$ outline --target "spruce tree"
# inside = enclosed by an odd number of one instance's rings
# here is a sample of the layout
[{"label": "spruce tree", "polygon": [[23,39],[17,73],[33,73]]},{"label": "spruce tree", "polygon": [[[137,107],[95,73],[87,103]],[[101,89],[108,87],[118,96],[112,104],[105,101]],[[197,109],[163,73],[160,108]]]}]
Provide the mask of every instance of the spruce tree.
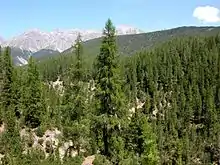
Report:
[{"label": "spruce tree", "polygon": [[120,86],[121,84],[118,72],[118,68],[116,52],[116,43],[115,28],[109,18],[105,26],[103,34],[105,35],[103,37],[99,55],[97,56],[96,69],[97,70],[96,81],[97,88],[96,93],[96,97],[98,102],[97,105],[97,116],[98,122],[96,130],[100,132],[103,145],[101,148],[104,155],[111,159],[111,160],[115,165],[123,158],[124,150],[124,142],[121,135],[125,120],[126,116],[126,108],[124,102],[124,96]]},{"label": "spruce tree", "polygon": [[70,122],[75,120],[79,121],[81,117],[83,114],[85,107],[85,97],[82,96],[85,96],[85,85],[83,82],[83,75],[82,56],[82,50],[83,48],[81,42],[82,42],[81,39],[80,33],[77,38],[73,47],[74,49],[74,54],[76,58],[76,60],[75,67],[73,64],[70,69],[69,74],[66,80],[65,87],[64,97],[63,104],[64,106],[65,104],[66,108],[64,108],[66,112],[65,112],[70,121]]},{"label": "spruce tree", "polygon": [[158,164],[159,160],[159,154],[157,149],[156,138],[155,134],[154,134],[150,124],[148,122],[148,118],[147,120],[146,116],[140,116],[139,122],[140,120],[141,124],[140,122],[141,133],[142,132],[140,137],[139,138],[139,139],[141,142],[142,143],[140,147],[141,155],[141,164],[155,165]]},{"label": "spruce tree", "polygon": [[25,119],[24,117],[25,123],[25,125],[32,128],[35,128],[40,125],[43,120],[45,113],[46,115],[46,110],[44,100],[42,97],[42,85],[39,77],[39,73],[36,66],[35,62],[32,57],[30,57],[28,65],[26,78],[25,85],[25,90],[22,103],[23,104]]},{"label": "spruce tree", "polygon": [[8,47],[6,48],[5,48],[4,52],[1,58],[2,69],[1,74],[1,117],[7,126],[6,133],[1,136],[1,140],[4,144],[4,147],[3,147],[5,151],[6,157],[11,156],[15,157],[18,153],[19,155],[20,147],[19,134],[17,125],[16,121],[15,112],[14,100],[15,92],[13,87],[15,82],[14,68],[13,68],[11,59],[10,48]]},{"label": "spruce tree", "polygon": [[85,83],[83,83],[83,70],[82,51],[83,49],[82,44],[81,35],[79,34],[76,39],[74,47],[76,59],[76,63],[74,68],[72,68],[72,70],[71,74],[73,75],[72,77],[73,89],[72,87],[73,93],[73,101],[72,99],[74,106],[74,116],[75,116],[73,120],[77,120],[79,122],[85,114],[86,107],[85,106],[86,88]]},{"label": "spruce tree", "polygon": [[75,146],[78,154],[79,156],[80,150],[82,148],[88,147],[89,129],[89,125],[90,123],[87,117],[88,116],[87,111],[88,107],[87,106],[87,85],[84,81],[84,74],[83,76],[84,71],[82,55],[82,50],[83,50],[81,37],[79,33],[77,38],[73,47],[74,49],[74,54],[76,61],[75,65],[72,65],[68,76],[67,81],[65,88],[64,98],[63,103],[64,118],[65,128],[65,137],[72,140],[74,142],[74,146]]},{"label": "spruce tree", "polygon": [[75,50],[76,62],[74,76],[75,74],[74,79],[76,81],[82,81],[83,79],[83,63],[82,59],[83,49],[82,43],[81,36],[79,33],[75,42],[74,49]]},{"label": "spruce tree", "polygon": [[[1,97],[1,109],[2,107],[1,114],[1,118],[7,123],[9,132],[13,132],[14,123],[13,125],[14,118],[12,117],[14,116],[12,108],[13,92],[12,88],[13,86],[13,68],[10,53],[10,49],[11,48],[7,47],[4,52],[2,58],[2,78]],[[11,128],[12,130],[10,130]]]},{"label": "spruce tree", "polygon": [[13,92],[12,97],[12,104],[15,115],[18,120],[21,116],[21,100],[20,100],[23,88],[22,79],[23,73],[22,75],[22,70],[19,68],[14,68],[13,75],[12,79],[13,77],[12,92]]}]

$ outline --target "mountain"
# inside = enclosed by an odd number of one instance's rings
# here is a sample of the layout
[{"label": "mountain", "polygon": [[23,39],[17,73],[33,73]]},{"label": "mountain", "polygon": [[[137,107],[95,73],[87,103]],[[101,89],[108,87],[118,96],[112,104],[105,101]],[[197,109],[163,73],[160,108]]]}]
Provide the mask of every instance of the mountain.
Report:
[{"label": "mountain", "polygon": [[32,52],[28,51],[29,50],[24,50],[17,48],[11,48],[11,53],[14,64],[19,66],[26,65],[28,62],[29,57],[31,56]]},{"label": "mountain", "polygon": [[28,63],[28,60],[32,53],[32,52],[25,50],[23,50],[19,48],[11,47],[11,54],[13,62],[16,66],[20,66],[24,65]]},{"label": "mountain", "polygon": [[39,50],[39,51],[32,54],[32,56],[36,59],[40,59],[44,57],[44,56],[48,56],[47,57],[60,54],[60,52],[48,49],[41,49],[43,50]]},{"label": "mountain", "polygon": [[[40,50],[44,49],[48,49],[61,52],[71,47],[74,43],[78,34],[80,33],[83,41],[86,41],[91,39],[98,38],[102,36],[102,31],[100,30],[82,30],[78,29],[62,30],[58,29],[51,32],[45,32],[38,29],[34,29],[24,32],[23,34],[16,36],[11,39],[4,42],[3,45],[5,46],[16,47],[21,49],[30,51],[34,53]],[[122,25],[115,28],[118,35],[131,34],[135,34],[142,33],[144,32],[136,28],[129,26]]]},{"label": "mountain", "polygon": [[[147,49],[173,38],[180,37],[194,36],[201,35],[205,36],[220,33],[220,27],[197,27],[193,26],[185,27],[187,26],[183,27],[180,27],[171,29],[152,32],[147,33],[143,33],[126,35],[121,35],[117,37],[118,49],[118,50],[120,54],[129,55],[134,54],[134,53],[143,49]],[[101,42],[101,38],[98,38],[87,41],[84,42],[84,50],[85,54],[90,55],[96,55],[99,51],[100,46]],[[63,52],[67,54],[73,50],[69,49],[68,49]]]},{"label": "mountain", "polygon": [[143,33],[145,32],[137,28],[125,25],[120,25],[116,27],[116,34],[119,35],[137,34]]},{"label": "mountain", "polygon": [[[70,47],[71,47],[74,42],[76,37],[79,32],[81,33],[84,41],[84,53],[90,56],[94,56],[98,54],[102,35],[101,31],[88,31],[76,29],[64,31],[58,30],[48,33],[42,32],[36,29],[34,29],[23,34],[9,41],[4,42],[3,46],[8,45],[12,46],[12,56],[13,60],[16,65],[23,65],[27,63],[28,58],[32,55],[36,58],[41,60],[48,57],[54,56],[58,56],[63,49],[69,48],[62,52],[62,54],[68,54],[72,51]],[[180,27],[171,29],[145,33],[139,29],[127,26],[122,26],[116,28],[118,36],[117,35],[118,50],[120,54],[129,55],[133,54],[138,51],[150,48],[163,42],[176,37],[182,37],[200,35],[210,35],[220,33],[220,27],[197,27],[193,26],[189,27]],[[125,33],[127,35],[121,35]]]},{"label": "mountain", "polygon": [[[21,66],[27,64],[28,62],[28,60],[30,56],[33,53],[30,51],[25,50],[15,47],[11,47],[11,54],[13,63],[17,66]],[[0,44],[3,48],[4,50],[4,45],[1,44],[4,42],[4,41],[2,37],[0,37]]]}]

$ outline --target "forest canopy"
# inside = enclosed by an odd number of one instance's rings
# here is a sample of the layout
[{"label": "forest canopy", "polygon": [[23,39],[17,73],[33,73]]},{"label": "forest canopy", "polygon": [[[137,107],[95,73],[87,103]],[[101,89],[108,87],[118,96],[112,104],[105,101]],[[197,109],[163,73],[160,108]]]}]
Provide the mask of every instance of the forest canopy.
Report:
[{"label": "forest canopy", "polygon": [[[175,38],[150,50],[143,50],[131,56],[119,55],[114,25],[109,18],[105,25],[99,53],[91,58],[85,55],[80,34],[75,43],[71,55],[61,55],[44,61],[36,62],[31,56],[27,66],[17,67],[12,65],[9,47],[0,51],[0,136],[0,154],[1,163],[10,165],[27,164],[69,164],[81,165],[87,157],[94,156],[93,165],[111,164],[120,165],[180,165],[217,164],[220,160],[220,126],[219,122],[220,116],[220,35]],[[43,136],[49,131],[58,132],[63,135],[53,141],[46,142],[47,138]],[[25,138],[20,134],[26,130]],[[63,157],[61,151],[66,151]]]}]

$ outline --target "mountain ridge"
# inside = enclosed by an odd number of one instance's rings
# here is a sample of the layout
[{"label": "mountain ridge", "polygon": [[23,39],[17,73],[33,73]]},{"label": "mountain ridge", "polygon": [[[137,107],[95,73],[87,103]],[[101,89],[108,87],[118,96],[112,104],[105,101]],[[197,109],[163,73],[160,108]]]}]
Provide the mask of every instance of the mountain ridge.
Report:
[{"label": "mountain ridge", "polygon": [[[94,30],[72,29],[68,29],[64,30],[58,29],[55,30],[50,32],[42,31],[38,29],[35,28],[27,31],[21,34],[3,42],[3,46],[17,47],[18,48],[30,51],[34,53],[40,50],[45,49],[50,49],[56,51],[62,52],[67,49],[71,47],[74,43],[79,33],[82,37],[82,40],[85,41],[92,39],[101,37],[102,35],[102,31],[100,30]],[[145,32],[137,28],[130,26],[122,25],[118,25],[120,26],[116,26],[116,31],[117,35],[133,34],[137,34]]]},{"label": "mountain ridge", "polygon": [[[185,37],[201,35],[204,36],[215,34],[220,34],[220,26],[205,26],[201,27],[195,26],[181,26],[183,27],[178,27],[165,30],[160,30],[151,32],[136,34],[122,35],[117,37],[118,49],[119,47],[118,52],[121,54],[131,55],[143,49],[147,49],[155,45],[176,37]],[[85,51],[87,51],[86,54],[90,54],[90,55],[98,53],[101,42],[101,38],[96,38],[84,42]],[[71,48],[66,50],[65,49],[64,53],[67,54],[73,50]]]},{"label": "mountain ridge", "polygon": [[[117,38],[118,47],[118,51],[120,54],[131,55],[141,50],[146,49],[147,49],[164,41],[177,37],[183,37],[190,36],[203,35],[220,34],[220,26],[205,26],[201,27],[195,26],[181,26],[183,27],[179,27],[165,30],[154,31],[154,32],[143,33],[133,34],[118,35]],[[71,48],[67,49],[60,53],[59,51],[55,51],[49,48],[42,49],[36,52],[33,52],[29,50],[25,50],[21,48],[14,47],[12,46],[13,51],[11,51],[12,53],[12,58],[16,66],[17,65],[23,65],[27,64],[28,59],[31,55],[35,58],[39,58],[42,60],[45,58],[59,55],[60,54],[66,54],[70,53],[71,55],[72,50]],[[90,39],[90,40],[83,41],[84,50],[85,54],[93,56],[93,55],[97,55],[101,42],[101,37],[97,37],[99,38]],[[69,44],[72,46],[73,42]],[[35,31],[37,31],[36,28]]]}]

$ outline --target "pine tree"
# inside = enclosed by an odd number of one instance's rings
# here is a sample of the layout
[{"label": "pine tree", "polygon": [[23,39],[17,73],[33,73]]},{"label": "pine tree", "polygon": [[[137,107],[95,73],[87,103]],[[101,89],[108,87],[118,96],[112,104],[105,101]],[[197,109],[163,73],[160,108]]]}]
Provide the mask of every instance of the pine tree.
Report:
[{"label": "pine tree", "polygon": [[[9,129],[8,130],[9,132],[13,132],[14,124],[14,117],[13,119],[14,114],[12,108],[12,103],[13,97],[12,99],[13,92],[12,88],[13,84],[13,70],[10,53],[10,49],[11,48],[7,47],[4,52],[2,58],[2,80],[1,99],[1,105],[2,109],[1,114],[2,114],[1,118],[7,123]],[[10,130],[11,129],[13,130]]]},{"label": "pine tree", "polygon": [[1,79],[2,83],[1,90],[1,119],[5,122],[7,126],[7,130],[5,135],[4,133],[0,140],[3,141],[5,150],[6,156],[16,156],[16,154],[19,154],[20,148],[18,127],[17,126],[14,107],[14,96],[15,92],[13,87],[15,82],[14,67],[13,69],[11,58],[10,49],[11,48],[7,47],[4,52],[1,58],[2,69],[1,74]]},{"label": "pine tree", "polygon": [[82,64],[83,66],[82,58],[83,50],[81,36],[82,35],[78,34],[77,39],[76,39],[74,47],[76,59],[76,63],[74,75],[75,75],[74,78],[75,81],[82,81],[83,79],[83,69]]},{"label": "pine tree", "polygon": [[44,100],[42,97],[42,87],[41,82],[39,77],[39,73],[37,69],[37,67],[32,57],[29,60],[27,71],[27,75],[25,83],[25,92],[23,98],[24,96],[22,103],[24,107],[25,125],[26,125],[29,127],[34,128],[38,126],[42,123],[44,116],[45,114],[46,116],[46,110]]},{"label": "pine tree", "polygon": [[83,75],[82,56],[82,50],[83,48],[81,44],[81,38],[80,33],[77,38],[73,47],[74,49],[74,54],[76,58],[76,62],[75,67],[73,64],[71,67],[69,71],[69,74],[66,80],[64,97],[63,104],[64,106],[65,104],[66,108],[64,108],[66,112],[65,113],[69,119],[69,122],[76,120],[79,121],[85,108],[85,98],[82,96],[85,95],[85,86],[82,80],[83,80]]},{"label": "pine tree", "polygon": [[63,105],[64,117],[63,117],[65,125],[65,133],[66,133],[65,137],[72,140],[74,142],[74,146],[76,147],[78,155],[79,155],[81,147],[82,148],[88,147],[89,130],[89,126],[90,122],[88,119],[87,102],[87,95],[88,91],[87,89],[87,85],[84,81],[83,68],[84,70],[83,63],[82,52],[83,48],[81,42],[81,38],[80,33],[75,41],[75,45],[73,46],[74,50],[74,54],[76,58],[76,61],[75,65],[72,65],[69,73],[67,82],[65,87],[65,91]]},{"label": "pine tree", "polygon": [[128,131],[128,134],[126,134],[127,144],[127,148],[129,149],[130,155],[134,154],[138,160],[137,161],[141,164],[151,164],[153,165],[158,163],[159,161],[159,153],[157,147],[156,140],[156,136],[153,131],[152,126],[149,122],[148,120],[149,120],[143,112],[139,109],[133,116],[130,123]]},{"label": "pine tree", "polygon": [[140,128],[142,133],[140,137],[142,140],[141,149],[142,147],[141,160],[141,164],[155,165],[158,164],[159,160],[159,154],[157,149],[156,138],[155,134],[153,133],[152,129],[145,116],[141,117],[140,116],[141,123]]},{"label": "pine tree", "polygon": [[103,34],[104,34],[101,47],[100,49],[100,53],[97,57],[96,69],[97,71],[96,81],[97,87],[96,95],[98,103],[97,110],[97,114],[98,120],[100,124],[97,124],[97,130],[100,130],[103,144],[103,148],[102,153],[106,156],[111,159],[112,162],[116,164],[123,158],[124,150],[124,142],[121,136],[121,133],[124,126],[123,122],[125,122],[124,118],[126,118],[126,112],[124,102],[124,98],[123,93],[120,87],[120,80],[118,72],[118,67],[116,53],[116,43],[115,28],[112,23],[110,19],[107,20]]},{"label": "pine tree", "polygon": [[13,77],[12,92],[13,92],[12,97],[12,104],[14,111],[15,115],[17,118],[18,120],[21,116],[21,106],[20,108],[21,104],[20,105],[21,101],[21,99],[20,101],[23,86],[22,82],[22,78],[23,74],[22,75],[22,70],[19,69],[21,68],[15,68],[13,72],[13,75],[12,79]]},{"label": "pine tree", "polygon": [[128,96],[129,103],[130,102],[134,104],[136,103],[137,93],[137,82],[136,67],[135,69],[136,65],[136,64],[133,58],[130,57],[128,60],[126,67],[125,65],[126,69],[125,73],[126,75],[126,82],[125,86],[127,87],[126,92],[126,93]]},{"label": "pine tree", "polygon": [[73,120],[77,120],[79,122],[85,114],[86,106],[85,101],[86,103],[86,87],[84,83],[83,82],[83,68],[82,53],[83,48],[81,42],[82,42],[81,37],[81,35],[79,34],[75,42],[74,49],[75,49],[76,63],[74,68],[72,68],[72,72],[73,76],[72,83],[73,81],[73,99],[74,109],[73,109],[75,116]]}]

